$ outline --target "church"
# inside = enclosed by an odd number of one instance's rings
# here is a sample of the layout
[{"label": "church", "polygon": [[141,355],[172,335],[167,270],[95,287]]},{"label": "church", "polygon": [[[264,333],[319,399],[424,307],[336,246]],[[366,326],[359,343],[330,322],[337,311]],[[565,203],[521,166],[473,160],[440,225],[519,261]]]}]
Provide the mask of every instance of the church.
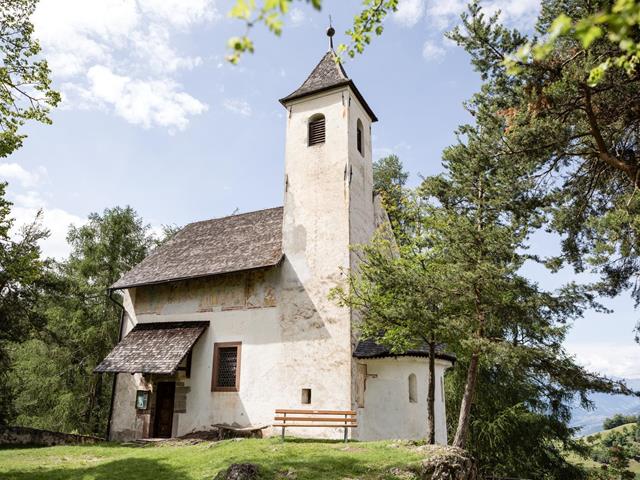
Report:
[{"label": "church", "polygon": [[[427,431],[428,352],[420,348],[397,356],[372,340],[359,338],[356,313],[329,300],[329,291],[344,280],[345,272],[357,265],[357,257],[349,246],[368,243],[375,230],[389,221],[373,189],[371,131],[378,118],[330,49],[298,89],[279,101],[286,110],[284,201],[281,207],[190,223],[117,281],[110,289],[123,295],[120,341],[94,371],[116,373],[108,431],[110,440],[175,437],[221,425],[263,429],[268,436],[280,433],[273,425],[275,409],[322,410],[349,410],[357,413],[357,427],[349,429],[349,438],[361,440],[425,438]],[[441,351],[436,357],[436,441],[445,445],[447,439],[443,374],[455,359]],[[290,435],[305,437],[343,438],[343,428],[292,428]]]}]

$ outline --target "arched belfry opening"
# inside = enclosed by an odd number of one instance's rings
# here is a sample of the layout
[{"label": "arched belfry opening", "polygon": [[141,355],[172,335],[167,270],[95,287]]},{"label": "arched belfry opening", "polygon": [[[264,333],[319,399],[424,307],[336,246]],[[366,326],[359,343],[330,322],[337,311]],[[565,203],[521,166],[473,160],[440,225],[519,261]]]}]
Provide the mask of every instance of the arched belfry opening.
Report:
[{"label": "arched belfry opening", "polygon": [[309,118],[308,125],[308,146],[310,146],[325,143],[326,127],[325,122],[326,124],[325,116],[322,114],[315,114]]},{"label": "arched belfry opening", "polygon": [[357,149],[360,154],[364,156],[364,134],[363,125],[361,119],[358,118],[357,122],[356,141]]}]

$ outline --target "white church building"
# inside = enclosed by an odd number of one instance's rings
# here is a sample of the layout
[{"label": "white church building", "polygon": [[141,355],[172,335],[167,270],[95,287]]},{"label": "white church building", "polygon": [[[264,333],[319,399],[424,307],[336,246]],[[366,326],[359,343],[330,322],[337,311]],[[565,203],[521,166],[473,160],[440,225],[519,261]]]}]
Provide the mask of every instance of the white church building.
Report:
[{"label": "white church building", "polygon": [[[243,427],[273,425],[275,409],[350,410],[357,412],[357,427],[349,430],[350,439],[423,439],[427,433],[428,350],[422,348],[396,356],[372,340],[359,338],[355,313],[327,298],[331,289],[344,280],[344,272],[355,265],[356,255],[349,246],[368,242],[377,227],[389,221],[373,191],[371,127],[378,119],[330,49],[297,91],[280,100],[286,111],[284,206],[188,224],[111,287],[125,296],[120,341],[95,371],[117,373],[109,425],[109,439],[126,440],[154,437],[176,437],[222,424]],[[436,357],[436,440],[447,443],[443,375],[454,359],[442,352]],[[300,428],[287,433],[296,436],[342,438],[342,428]],[[266,427],[266,434],[279,434],[279,428]]]}]

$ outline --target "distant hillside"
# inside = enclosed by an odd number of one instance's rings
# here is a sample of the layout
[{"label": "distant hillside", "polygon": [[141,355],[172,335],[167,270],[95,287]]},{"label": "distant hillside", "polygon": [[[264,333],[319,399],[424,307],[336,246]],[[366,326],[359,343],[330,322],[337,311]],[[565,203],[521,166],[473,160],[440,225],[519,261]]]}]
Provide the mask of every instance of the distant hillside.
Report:
[{"label": "distant hillside", "polygon": [[[583,437],[584,442],[590,447],[590,455],[586,458],[578,457],[573,454],[569,454],[568,458],[572,463],[579,464],[591,471],[602,471],[603,468],[615,468],[615,458],[621,458],[617,452],[626,452],[622,455],[629,461],[627,465],[623,466],[618,463],[618,468],[622,467],[627,473],[634,474],[636,480],[640,480],[640,445],[636,422],[622,425],[591,435]],[[623,472],[611,472],[612,476],[607,478],[628,478],[617,476]]]},{"label": "distant hillside", "polygon": [[[592,434],[603,430],[602,423],[606,418],[612,417],[616,414],[631,415],[640,415],[640,398],[627,396],[617,395],[593,394],[590,399],[594,402],[595,410],[586,411],[578,406],[572,411],[573,415],[571,425],[575,427],[581,427],[579,434],[580,436]],[[640,379],[627,381],[630,388],[640,391]]]}]

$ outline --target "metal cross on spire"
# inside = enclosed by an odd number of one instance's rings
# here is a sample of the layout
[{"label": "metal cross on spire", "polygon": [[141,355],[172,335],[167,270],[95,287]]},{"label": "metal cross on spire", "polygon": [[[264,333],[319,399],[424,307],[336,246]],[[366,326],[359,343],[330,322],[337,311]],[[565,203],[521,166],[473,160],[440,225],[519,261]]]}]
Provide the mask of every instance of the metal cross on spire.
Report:
[{"label": "metal cross on spire", "polygon": [[326,33],[329,38],[330,47],[330,51],[334,49],[333,42],[333,37],[335,33],[335,29],[332,26],[332,22],[331,15],[329,15],[329,28],[328,28]]}]

